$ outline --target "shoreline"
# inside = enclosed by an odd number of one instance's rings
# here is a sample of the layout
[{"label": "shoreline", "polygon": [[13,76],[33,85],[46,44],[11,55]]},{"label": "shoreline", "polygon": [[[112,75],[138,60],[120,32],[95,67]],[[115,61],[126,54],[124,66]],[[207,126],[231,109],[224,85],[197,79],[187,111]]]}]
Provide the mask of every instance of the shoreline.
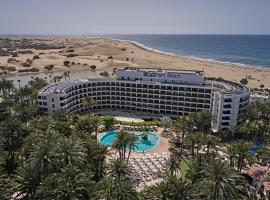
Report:
[{"label": "shoreline", "polygon": [[163,55],[170,56],[176,58],[178,58],[190,60],[202,62],[214,64],[218,64],[225,65],[231,67],[237,67],[243,69],[253,69],[268,71],[270,72],[270,65],[269,67],[257,65],[253,65],[241,63],[235,63],[227,61],[221,61],[209,58],[202,58],[194,56],[189,56],[181,55],[170,52],[163,51],[150,47],[147,46],[142,43],[135,41],[132,40],[116,39],[108,37],[107,38],[103,37],[95,37],[98,39],[109,39],[121,42],[127,42],[135,46],[144,50]]}]

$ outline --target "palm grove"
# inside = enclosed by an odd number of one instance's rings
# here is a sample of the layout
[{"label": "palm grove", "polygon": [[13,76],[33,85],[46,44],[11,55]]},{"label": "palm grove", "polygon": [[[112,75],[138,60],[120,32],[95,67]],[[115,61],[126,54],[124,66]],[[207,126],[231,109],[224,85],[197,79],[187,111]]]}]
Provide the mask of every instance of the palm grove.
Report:
[{"label": "palm grove", "polygon": [[[124,200],[129,199],[160,199],[164,200],[193,199],[246,199],[245,180],[240,174],[243,168],[254,163],[268,164],[270,149],[264,148],[254,156],[249,152],[253,142],[259,139],[268,140],[270,113],[270,101],[263,102],[259,101],[253,102],[249,109],[243,113],[244,120],[242,125],[233,127],[233,131],[223,131],[213,134],[211,130],[211,115],[206,111],[190,114],[174,121],[162,119],[160,125],[172,129],[175,134],[171,139],[171,157],[168,163],[166,173],[156,175],[163,178],[162,182],[152,186],[137,190],[133,181],[128,178],[131,172],[128,166],[131,150],[136,147],[136,137],[121,130],[112,148],[117,152],[118,158],[108,162],[111,152],[108,148],[97,142],[97,132],[99,125],[111,126],[115,122],[111,116],[100,116],[93,114],[82,116],[71,115],[62,110],[56,111],[52,117],[48,117],[37,107],[36,100],[38,90],[47,84],[43,79],[35,78],[24,87],[16,89],[11,82],[4,79],[0,80],[0,92],[1,96],[0,109],[0,199],[86,199]],[[226,145],[230,141],[225,152],[228,159],[222,160],[217,152],[217,145]],[[90,99],[85,99],[85,106],[90,109],[95,102]]]}]

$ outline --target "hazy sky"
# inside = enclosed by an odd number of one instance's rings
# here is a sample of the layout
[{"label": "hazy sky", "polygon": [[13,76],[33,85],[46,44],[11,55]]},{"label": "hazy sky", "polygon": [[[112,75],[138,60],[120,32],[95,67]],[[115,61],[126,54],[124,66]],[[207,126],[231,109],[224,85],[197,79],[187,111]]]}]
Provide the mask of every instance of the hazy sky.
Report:
[{"label": "hazy sky", "polygon": [[147,33],[165,33],[186,34],[190,33],[197,34],[270,34],[270,0],[0,0],[0,34],[97,34],[102,33],[106,34]]}]

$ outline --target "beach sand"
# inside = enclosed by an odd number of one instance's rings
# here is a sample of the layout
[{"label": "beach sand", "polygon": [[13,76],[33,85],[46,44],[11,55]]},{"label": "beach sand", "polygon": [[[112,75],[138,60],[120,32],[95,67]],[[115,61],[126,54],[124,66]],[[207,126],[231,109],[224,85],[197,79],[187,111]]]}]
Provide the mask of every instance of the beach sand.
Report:
[{"label": "beach sand", "polygon": [[[41,71],[46,71],[43,66],[50,64],[54,65],[53,71],[69,71],[86,69],[90,69],[89,65],[95,65],[98,70],[112,72],[114,67],[118,69],[130,66],[137,67],[146,67],[163,68],[178,69],[203,70],[206,77],[221,77],[225,79],[239,83],[242,78],[248,78],[248,86],[251,88],[260,88],[262,84],[266,88],[270,88],[270,70],[265,69],[241,67],[228,64],[217,63],[208,61],[194,60],[187,58],[164,54],[148,50],[131,42],[115,40],[107,38],[62,38],[39,38],[36,40],[52,45],[62,44],[66,47],[62,49],[53,49],[39,50],[31,49],[34,54],[20,54],[14,58],[18,61],[14,63],[7,63],[7,59],[12,56],[0,56],[0,66],[15,66],[17,70],[27,69],[21,65],[28,59],[32,59],[34,55],[39,55],[40,59],[33,60],[31,67],[37,68]],[[77,54],[73,57],[66,57],[71,52],[66,52],[71,49],[74,50],[73,54]],[[63,61],[69,61],[72,63],[68,67],[63,65]],[[15,74],[19,72],[11,72]]]}]

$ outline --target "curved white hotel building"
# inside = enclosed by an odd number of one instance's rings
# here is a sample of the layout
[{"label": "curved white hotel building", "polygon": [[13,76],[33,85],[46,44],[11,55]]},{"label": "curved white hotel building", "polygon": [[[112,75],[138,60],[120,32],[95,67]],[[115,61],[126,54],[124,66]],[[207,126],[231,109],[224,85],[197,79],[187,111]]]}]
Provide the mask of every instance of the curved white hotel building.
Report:
[{"label": "curved white hotel building", "polygon": [[144,68],[145,69],[133,68],[127,68],[118,70],[116,78],[106,78],[83,80],[64,82],[51,84],[41,89],[38,95],[38,106],[51,115],[58,109],[64,109],[69,112],[79,114],[86,113],[87,109],[83,103],[85,96],[91,96],[96,102],[92,109],[96,112],[109,112],[114,113],[120,111],[128,112],[147,117],[161,117],[165,115],[174,118],[178,118],[191,112],[197,112],[204,109],[210,111],[213,115],[212,126],[213,130],[217,131],[241,123],[241,113],[248,107],[250,96],[248,88],[239,84],[219,79],[207,78],[204,77],[203,71],[177,70],[167,70]]}]

